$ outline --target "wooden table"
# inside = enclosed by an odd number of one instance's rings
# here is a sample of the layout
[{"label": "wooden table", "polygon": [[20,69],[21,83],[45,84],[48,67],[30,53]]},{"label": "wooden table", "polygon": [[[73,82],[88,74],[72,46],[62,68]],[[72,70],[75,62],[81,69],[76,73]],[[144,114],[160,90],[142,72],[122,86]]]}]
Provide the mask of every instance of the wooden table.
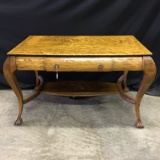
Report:
[{"label": "wooden table", "polygon": [[[143,128],[144,126],[142,123],[140,116],[140,103],[142,98],[144,94],[151,84],[154,79],[156,72],[156,67],[154,62],[151,57],[151,52],[146,48],[133,36],[30,36],[22,42],[8,53],[8,57],[5,62],[3,68],[5,77],[11,87],[14,91],[18,99],[19,107],[18,117],[16,121],[15,120],[15,125],[19,125],[23,122],[21,117],[23,108],[23,104],[33,99],[40,94],[40,92],[44,91],[61,95],[65,94],[75,96],[82,94],[78,92],[82,90],[84,95],[88,95],[88,93],[83,86],[83,83],[80,83],[77,87],[73,89],[69,92],[65,92],[62,90],[58,93],[58,89],[65,87],[64,83],[60,82],[52,84],[50,83],[44,86],[42,77],[38,73],[38,71],[48,71],[55,72],[57,80],[59,72],[101,72],[120,71],[124,71],[124,74],[118,79],[117,83],[117,87],[119,92],[123,98],[135,105],[136,119],[136,127]],[[23,99],[23,95],[15,75],[15,70],[31,70],[35,71],[36,77],[36,85],[35,90],[31,96],[26,99]],[[128,71],[143,71],[144,73],[143,79],[140,87],[138,91],[135,99],[130,97],[124,92],[127,88],[126,79]],[[108,88],[111,91],[116,93],[114,85],[113,86],[97,83],[99,86],[97,88],[103,87],[103,91]],[[74,85],[72,83],[68,82],[69,88]],[[91,86],[95,86],[91,81]],[[122,88],[122,82],[125,85]],[[100,89],[98,93],[102,92]],[[94,91],[91,91],[93,95]]]}]

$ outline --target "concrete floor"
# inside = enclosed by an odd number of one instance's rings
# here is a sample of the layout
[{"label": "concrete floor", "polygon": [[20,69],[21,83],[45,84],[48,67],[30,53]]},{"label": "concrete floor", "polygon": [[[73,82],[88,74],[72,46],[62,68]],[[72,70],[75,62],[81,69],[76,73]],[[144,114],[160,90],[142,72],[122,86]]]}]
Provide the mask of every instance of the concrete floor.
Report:
[{"label": "concrete floor", "polygon": [[[1,119],[0,124],[0,159],[3,160],[80,160],[160,160],[160,97],[156,97],[145,95],[143,98],[141,105],[141,113],[142,119],[145,125],[145,129],[138,129],[134,127],[135,117],[134,106],[124,100],[117,94],[112,95],[79,99],[74,100],[68,97],[60,97],[42,94],[38,97],[25,105],[23,113],[23,124],[19,127],[12,125],[17,116],[17,100],[12,90],[0,90],[0,115]],[[25,96],[32,91],[24,91]],[[130,96],[135,96],[135,92],[130,92]]]}]

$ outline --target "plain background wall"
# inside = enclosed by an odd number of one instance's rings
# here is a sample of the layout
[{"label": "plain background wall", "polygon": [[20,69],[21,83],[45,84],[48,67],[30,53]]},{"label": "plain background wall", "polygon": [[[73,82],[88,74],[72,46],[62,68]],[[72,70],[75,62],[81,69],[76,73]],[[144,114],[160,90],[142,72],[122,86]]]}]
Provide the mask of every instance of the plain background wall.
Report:
[{"label": "plain background wall", "polygon": [[[133,35],[153,53],[153,58],[157,67],[157,74],[155,80],[147,94],[160,95],[160,44],[160,1],[158,0],[117,0],[81,0],[77,1],[73,0],[40,0],[36,1],[30,0],[25,1],[15,0],[0,0],[0,56],[1,54],[0,63],[0,88],[8,88],[8,85],[3,76],[3,64],[7,56],[7,52],[14,47],[29,35],[129,35]],[[108,81],[115,82],[122,73],[116,72],[112,73],[92,73],[88,74],[84,73],[60,73],[60,80],[89,80]],[[18,71],[16,74],[22,88],[33,88],[35,81],[33,72]],[[142,72],[129,72],[128,84],[131,89],[137,90],[140,84],[142,76]],[[55,80],[55,74],[42,72],[45,81]]]}]

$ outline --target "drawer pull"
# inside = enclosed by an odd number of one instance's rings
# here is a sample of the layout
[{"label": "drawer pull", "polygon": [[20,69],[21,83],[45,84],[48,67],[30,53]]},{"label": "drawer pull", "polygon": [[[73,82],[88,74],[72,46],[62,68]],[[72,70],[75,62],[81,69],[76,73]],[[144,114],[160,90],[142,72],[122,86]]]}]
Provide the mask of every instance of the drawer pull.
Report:
[{"label": "drawer pull", "polygon": [[58,72],[59,66],[60,65],[56,64],[55,63],[54,68],[56,72],[56,79],[58,79]]}]

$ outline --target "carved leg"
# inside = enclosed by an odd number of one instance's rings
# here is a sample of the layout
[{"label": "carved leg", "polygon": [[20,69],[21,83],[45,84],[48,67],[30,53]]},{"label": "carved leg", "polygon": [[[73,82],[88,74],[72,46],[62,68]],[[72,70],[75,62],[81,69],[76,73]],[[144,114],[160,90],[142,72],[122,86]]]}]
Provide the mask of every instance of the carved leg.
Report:
[{"label": "carved leg", "polygon": [[[124,71],[124,74],[118,79],[117,84],[117,88],[120,94],[124,99],[133,104],[135,104],[135,100],[127,95],[125,92],[126,91],[128,91],[129,90],[127,86],[126,80],[128,72],[129,71]],[[122,86],[122,85],[122,81],[124,84],[124,90]]]},{"label": "carved leg", "polygon": [[123,78],[124,87],[124,91],[126,92],[130,91],[129,90],[127,86],[127,79],[128,71],[124,71],[123,77],[124,79]]},{"label": "carved leg", "polygon": [[43,78],[42,77],[38,75],[38,71],[35,71],[36,81],[36,86],[32,95],[22,101],[24,102],[22,103],[26,103],[32,100],[38,96],[39,95],[41,90],[43,86]]},{"label": "carved leg", "polygon": [[143,57],[143,68],[144,74],[142,82],[136,96],[135,103],[136,119],[137,117],[136,123],[137,124],[135,124],[137,128],[144,128],[144,124],[143,126],[140,116],[140,106],[141,100],[143,96],[153,81],[155,77],[156,73],[156,67],[154,62],[151,57]]},{"label": "carved leg", "polygon": [[7,58],[4,64],[3,69],[4,75],[11,88],[13,89],[18,99],[19,107],[18,115],[17,119],[14,124],[17,125],[21,125],[22,121],[21,114],[22,116],[23,106],[23,97],[22,92],[19,85],[17,80],[14,74],[14,73],[16,70],[15,57],[13,56],[11,56]]}]

